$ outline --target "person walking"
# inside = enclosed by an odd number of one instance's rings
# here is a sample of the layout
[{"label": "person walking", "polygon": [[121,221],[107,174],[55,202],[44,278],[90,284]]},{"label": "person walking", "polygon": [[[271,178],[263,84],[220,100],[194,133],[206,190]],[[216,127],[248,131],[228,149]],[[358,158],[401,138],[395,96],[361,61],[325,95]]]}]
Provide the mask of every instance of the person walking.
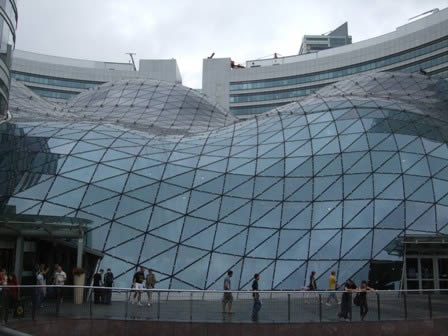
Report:
[{"label": "person walking", "polygon": [[8,280],[7,285],[10,286],[8,290],[9,298],[9,307],[13,309],[14,313],[14,317],[15,316],[17,307],[19,303],[20,297],[20,290],[19,283],[14,273],[9,273],[8,276]]},{"label": "person walking", "polygon": [[61,304],[63,301],[63,287],[67,278],[66,273],[63,271],[61,266],[57,264],[56,269],[54,276],[54,285],[59,286],[61,287],[57,287],[57,298]]},{"label": "person walking", "polygon": [[259,286],[258,282],[260,278],[259,274],[257,273],[255,274],[254,275],[254,279],[252,284],[252,288],[253,294],[252,292],[253,299],[252,320],[254,322],[258,322],[259,316],[259,312],[261,308],[262,304],[260,299],[259,290]]},{"label": "person walking", "polygon": [[36,300],[37,298],[36,304],[37,308],[43,308],[43,302],[46,295],[46,287],[44,287],[46,284],[44,276],[44,274],[40,268],[39,270],[36,279],[36,285],[40,287],[36,287]]},{"label": "person walking", "polygon": [[[310,276],[309,283],[307,287],[307,290],[312,292],[317,290],[317,286],[315,277],[316,273],[315,271],[312,271]],[[310,293],[308,296],[308,298],[313,298],[314,296],[314,294]],[[305,302],[306,303],[310,303],[310,301],[306,299]]]},{"label": "person walking", "polygon": [[154,289],[157,282],[156,278],[152,270],[153,269],[148,269],[148,273],[146,276],[145,283],[147,291],[148,301],[148,306],[151,306],[151,302],[153,291],[152,293],[152,289]]},{"label": "person walking", "polygon": [[145,271],[144,267],[140,267],[140,271],[138,271],[134,274],[133,281],[133,288],[135,289],[133,301],[133,302],[130,303],[135,303],[136,298],[137,299],[137,303],[140,307],[142,305],[141,300],[141,293],[144,288],[143,282],[145,278]]},{"label": "person walking", "polygon": [[104,276],[104,288],[105,286],[104,293],[104,303],[110,305],[111,303],[112,288],[114,284],[114,276],[110,268],[108,268]]},{"label": "person walking", "polygon": [[[2,309],[1,320],[3,323],[7,323],[8,319],[9,311],[9,292],[8,288],[1,288],[1,303]],[[0,286],[7,286],[8,284],[8,279],[6,271],[4,268],[0,270]]]},{"label": "person walking", "polygon": [[338,316],[340,320],[349,321],[352,319],[352,292],[356,290],[356,286],[354,282],[350,279],[348,279],[345,284],[344,287],[344,293],[342,294],[341,303],[341,308],[340,312]]},{"label": "person walking", "polygon": [[359,297],[358,301],[360,309],[360,315],[361,321],[364,321],[365,317],[366,316],[368,312],[367,293],[368,292],[373,291],[373,289],[368,286],[367,281],[362,281],[361,286],[360,284],[359,293],[356,295]]},{"label": "person walking", "polygon": [[102,293],[103,289],[101,288],[99,288],[103,286],[103,269],[100,269],[99,271],[95,273],[93,278],[94,294],[94,304],[99,304],[103,303],[103,297]]},{"label": "person walking", "polygon": [[232,297],[231,288],[231,278],[233,274],[232,270],[227,271],[227,275],[224,279],[224,281],[223,288],[225,292],[224,293],[222,303],[222,312],[225,313],[226,311],[226,305],[227,307],[227,313],[232,313],[233,295]]},{"label": "person walking", "polygon": [[330,293],[327,299],[326,304],[327,306],[331,306],[330,302],[332,298],[338,305],[339,303],[339,302],[336,296],[336,294],[335,292],[337,288],[337,283],[336,272],[334,271],[332,271],[329,278],[329,289]]}]

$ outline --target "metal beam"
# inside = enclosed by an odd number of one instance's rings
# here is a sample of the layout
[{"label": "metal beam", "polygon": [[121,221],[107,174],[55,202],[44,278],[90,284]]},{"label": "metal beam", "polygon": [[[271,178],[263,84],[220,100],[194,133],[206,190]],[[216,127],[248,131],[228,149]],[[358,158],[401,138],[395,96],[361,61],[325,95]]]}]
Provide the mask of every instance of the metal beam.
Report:
[{"label": "metal beam", "polygon": [[79,239],[78,237],[77,252],[77,266],[78,268],[82,268],[83,254],[83,246],[84,240],[82,235]]},{"label": "metal beam", "polygon": [[15,262],[14,273],[19,283],[21,283],[21,279],[23,267],[24,246],[24,237],[22,236],[18,236],[16,241],[15,256]]},{"label": "metal beam", "polygon": [[82,237],[83,233],[78,230],[66,231],[62,230],[52,231],[50,236],[48,232],[40,230],[20,230],[14,231],[7,229],[0,229],[0,236],[4,235],[7,236],[23,236],[29,238],[35,238],[33,237],[40,238],[44,237],[46,238],[50,237],[59,238],[77,238]]}]

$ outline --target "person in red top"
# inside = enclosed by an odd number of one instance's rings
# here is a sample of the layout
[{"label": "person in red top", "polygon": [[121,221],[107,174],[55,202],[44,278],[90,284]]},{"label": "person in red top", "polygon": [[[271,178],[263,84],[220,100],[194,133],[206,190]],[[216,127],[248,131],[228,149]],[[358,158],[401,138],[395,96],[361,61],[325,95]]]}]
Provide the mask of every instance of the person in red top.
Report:
[{"label": "person in red top", "polygon": [[[7,322],[8,314],[8,310],[3,308],[8,306],[8,292],[6,288],[0,288],[0,303],[2,307],[0,319],[0,322]],[[6,286],[7,284],[7,278],[6,271],[3,267],[0,270],[0,286]]]},{"label": "person in red top", "polygon": [[10,273],[8,276],[8,286],[15,286],[10,288],[9,287],[10,306],[15,308],[17,304],[20,297],[20,292],[19,283],[15,275],[16,274]]}]

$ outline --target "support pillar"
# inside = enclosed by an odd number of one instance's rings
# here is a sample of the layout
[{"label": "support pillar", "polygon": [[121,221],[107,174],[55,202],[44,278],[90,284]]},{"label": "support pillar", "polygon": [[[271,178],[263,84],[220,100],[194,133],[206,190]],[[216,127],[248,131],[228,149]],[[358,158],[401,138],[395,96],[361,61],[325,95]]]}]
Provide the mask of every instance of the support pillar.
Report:
[{"label": "support pillar", "polygon": [[19,283],[21,283],[22,277],[23,266],[24,248],[24,240],[23,236],[18,236],[16,240],[15,256],[15,260],[14,273]]},{"label": "support pillar", "polygon": [[76,266],[79,268],[82,268],[83,254],[84,243],[84,239],[82,235],[78,240],[77,249],[77,262]]}]

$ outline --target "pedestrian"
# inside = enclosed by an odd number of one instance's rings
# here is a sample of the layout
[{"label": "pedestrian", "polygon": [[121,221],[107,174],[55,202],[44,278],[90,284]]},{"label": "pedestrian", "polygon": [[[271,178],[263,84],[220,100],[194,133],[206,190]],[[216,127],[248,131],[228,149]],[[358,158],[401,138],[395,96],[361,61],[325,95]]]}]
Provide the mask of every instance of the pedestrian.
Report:
[{"label": "pedestrian", "polygon": [[[9,298],[8,292],[9,292],[7,288],[2,288],[1,291],[1,303],[2,309],[1,320],[5,323],[7,323],[8,319]],[[7,286],[8,282],[7,273],[6,274],[6,269],[2,268],[0,271],[0,286]]]},{"label": "pedestrian", "polygon": [[341,303],[341,308],[340,312],[338,316],[340,320],[349,321],[352,319],[352,292],[356,290],[356,286],[354,282],[350,279],[348,279],[345,284],[344,287],[344,293],[342,294]]},{"label": "pedestrian", "polygon": [[231,278],[233,274],[232,270],[227,271],[227,275],[224,279],[224,293],[222,303],[222,312],[225,313],[226,311],[226,304],[228,309],[227,311],[228,313],[232,313],[232,309],[233,297],[231,291]]},{"label": "pedestrian", "polygon": [[253,299],[252,320],[254,322],[258,322],[259,314],[262,304],[260,299],[258,282],[260,278],[259,274],[257,273],[255,274],[254,275],[254,279],[252,284],[252,288],[253,294],[252,292]]},{"label": "pedestrian", "polygon": [[[307,290],[310,291],[315,291],[317,290],[317,286],[315,277],[316,273],[315,271],[312,271],[310,277],[309,283],[307,287]],[[314,295],[310,293],[308,297],[314,297]],[[310,303],[310,301],[308,300],[306,300],[306,303]]]},{"label": "pedestrian", "polygon": [[13,309],[14,313],[19,303],[20,295],[20,290],[19,283],[14,273],[9,273],[8,276],[8,280],[7,285],[11,287],[8,288],[9,296],[9,307]]},{"label": "pedestrian", "polygon": [[317,286],[315,276],[316,272],[312,271],[310,277],[309,285],[308,287],[310,291],[315,291],[317,290]]},{"label": "pedestrian", "polygon": [[156,278],[152,270],[153,269],[148,269],[148,273],[146,277],[146,285],[148,300],[148,306],[151,306],[152,293],[152,289],[154,289],[157,282]]},{"label": "pedestrian", "polygon": [[134,274],[133,281],[133,288],[135,289],[134,294],[133,302],[130,303],[135,303],[136,298],[137,299],[137,303],[140,307],[142,305],[141,300],[141,293],[144,288],[143,282],[145,278],[145,271],[144,267],[140,267],[140,271],[138,271]]},{"label": "pedestrian", "polygon": [[59,286],[58,288],[57,286],[57,301],[58,299],[61,304],[63,301],[63,287],[67,278],[66,274],[62,269],[61,265],[56,264],[56,270],[54,274],[54,285]]},{"label": "pedestrian", "polygon": [[110,305],[111,303],[112,288],[114,284],[114,276],[110,268],[108,268],[104,276],[104,285],[106,288],[104,291],[104,303]]},{"label": "pedestrian", "polygon": [[327,299],[326,304],[328,306],[332,305],[330,303],[331,299],[333,299],[338,305],[339,303],[339,302],[336,296],[336,294],[335,292],[337,288],[337,283],[336,272],[334,271],[332,271],[329,278],[329,289],[330,293]]},{"label": "pedestrian", "polygon": [[361,321],[364,321],[364,319],[368,312],[367,293],[368,292],[373,291],[373,289],[368,286],[367,281],[362,281],[361,286],[360,284],[359,292],[357,295],[359,299],[358,300],[359,305],[360,309],[360,315]]},{"label": "pedestrian", "polygon": [[44,273],[39,269],[36,279],[36,285],[39,287],[36,287],[36,294],[37,300],[36,304],[38,308],[43,308],[43,302],[46,295],[46,291]]},{"label": "pedestrian", "polygon": [[103,303],[103,289],[101,288],[103,285],[103,269],[100,269],[99,271],[95,273],[93,278],[94,294],[94,304],[99,304]]}]

